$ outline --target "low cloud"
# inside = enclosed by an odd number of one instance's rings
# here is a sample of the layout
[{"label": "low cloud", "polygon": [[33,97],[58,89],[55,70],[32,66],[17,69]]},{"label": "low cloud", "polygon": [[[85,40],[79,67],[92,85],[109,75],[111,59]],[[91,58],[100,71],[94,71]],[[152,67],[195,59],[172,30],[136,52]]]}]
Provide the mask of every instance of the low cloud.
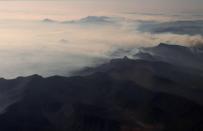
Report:
[{"label": "low cloud", "polygon": [[[105,25],[97,24],[93,26],[82,26],[79,24],[63,24],[60,22],[56,22],[53,24],[45,22],[46,23],[38,22],[21,22],[9,21],[5,23],[2,23],[3,26],[0,31],[1,34],[0,39],[1,46],[0,53],[0,72],[2,77],[10,78],[27,75],[38,74],[45,76],[58,75],[70,75],[72,71],[77,70],[86,66],[92,66],[106,61],[114,57],[113,53],[120,50],[120,52],[130,49],[134,49],[135,50],[140,47],[145,47],[154,46],[162,42],[179,44],[186,46],[191,46],[203,43],[202,35],[198,34],[196,35],[165,33],[141,32],[137,29],[141,23],[133,19],[121,17],[104,17],[113,20],[116,24]],[[116,57],[122,57],[121,55]]]}]

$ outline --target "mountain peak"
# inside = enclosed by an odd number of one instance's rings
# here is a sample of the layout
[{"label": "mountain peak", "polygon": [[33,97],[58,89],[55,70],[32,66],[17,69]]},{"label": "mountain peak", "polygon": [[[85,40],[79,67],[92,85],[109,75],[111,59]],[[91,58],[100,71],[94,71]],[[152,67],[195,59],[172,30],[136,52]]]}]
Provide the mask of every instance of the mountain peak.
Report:
[{"label": "mountain peak", "polygon": [[124,56],[123,60],[128,60],[130,59],[126,56]]},{"label": "mountain peak", "polygon": [[161,43],[157,46],[160,47],[166,47],[171,46],[173,45],[165,43]]},{"label": "mountain peak", "polygon": [[99,23],[109,23],[110,22],[109,17],[105,16],[88,16],[79,20],[81,21],[79,22],[85,22],[96,23],[94,22]]},{"label": "mountain peak", "polygon": [[46,18],[41,21],[46,22],[51,22],[49,23],[54,22],[56,21],[48,18]]},{"label": "mountain peak", "polygon": [[184,49],[184,51],[188,51],[190,49],[187,47],[175,44],[171,44],[161,43],[156,47],[158,48],[162,48],[175,49],[183,51]]}]

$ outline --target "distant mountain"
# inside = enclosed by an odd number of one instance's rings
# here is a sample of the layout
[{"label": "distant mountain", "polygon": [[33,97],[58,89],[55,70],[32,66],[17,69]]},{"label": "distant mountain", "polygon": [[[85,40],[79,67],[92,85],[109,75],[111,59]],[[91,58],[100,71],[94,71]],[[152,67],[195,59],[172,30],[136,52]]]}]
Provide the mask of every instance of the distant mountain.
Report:
[{"label": "distant mountain", "polygon": [[116,20],[111,17],[103,16],[87,16],[89,17],[85,17],[78,20],[74,20],[62,21],[58,21],[51,19],[47,18],[42,20],[42,22],[49,23],[53,23],[68,24],[72,24],[87,25],[101,25],[99,26],[105,25],[116,24]]},{"label": "distant mountain", "polygon": [[145,32],[158,33],[169,33],[180,34],[197,35],[203,35],[203,21],[201,20],[196,20],[192,21],[192,20],[190,21],[177,21],[165,22],[159,23],[161,22],[149,21],[140,21],[141,24],[138,30]]},{"label": "distant mountain", "polygon": [[[194,130],[198,131],[203,129],[202,125],[203,117],[203,89],[202,76],[196,73],[189,72],[183,68],[163,62],[143,60],[133,60],[126,57],[122,59],[114,59],[107,63],[94,68],[90,68],[80,72],[81,76],[65,77],[55,76],[46,78],[36,75],[28,77],[21,77],[10,81],[1,79],[0,84],[0,89],[4,90],[8,89],[17,88],[20,90],[20,99],[11,104],[0,116],[0,130],[5,131],[67,131],[88,131],[92,130],[96,131],[103,130],[119,131],[128,130],[144,130],[149,131],[156,130],[165,131],[170,130],[189,131]],[[16,95],[12,96],[12,92],[8,93],[14,99]],[[20,86],[19,83],[25,83]]]},{"label": "distant mountain", "polygon": [[161,61],[169,63],[175,65],[192,68],[199,70],[203,70],[203,51],[201,47],[202,46],[196,47],[186,47],[178,45],[171,45],[163,43],[162,43],[158,45],[158,46],[146,48],[142,48],[139,53],[135,54],[134,56],[137,58],[148,60],[157,61]]},{"label": "distant mountain", "polygon": [[58,21],[54,20],[46,18],[47,19],[44,19],[41,21],[49,23],[54,23]]},{"label": "distant mountain", "polygon": [[66,21],[65,21],[61,23],[70,24],[111,24],[115,22],[109,17],[103,16],[87,16],[89,17],[82,18],[78,20]]}]

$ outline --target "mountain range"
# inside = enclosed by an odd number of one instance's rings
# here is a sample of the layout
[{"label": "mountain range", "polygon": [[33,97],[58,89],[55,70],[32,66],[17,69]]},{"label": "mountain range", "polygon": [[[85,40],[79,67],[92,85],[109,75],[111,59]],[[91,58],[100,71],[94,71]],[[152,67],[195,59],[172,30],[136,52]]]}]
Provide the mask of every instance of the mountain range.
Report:
[{"label": "mountain range", "polygon": [[88,25],[95,25],[99,24],[100,26],[102,25],[106,25],[115,24],[115,20],[114,22],[113,18],[105,16],[88,16],[77,20],[73,20],[61,21],[63,22],[59,21],[58,21],[47,18],[43,20],[42,21],[42,22],[49,23],[54,23],[69,24],[73,24]]},{"label": "mountain range", "polygon": [[[168,45],[163,43],[155,47],[147,48],[143,48],[142,54],[134,54],[140,59],[129,59],[128,57],[113,59],[107,63],[94,67],[85,68],[74,75],[70,77],[54,76],[46,78],[36,75],[25,77],[20,77],[10,80],[0,79],[0,84],[1,98],[0,105],[1,109],[0,120],[0,130],[5,131],[96,131],[141,131],[169,131],[173,130],[184,131],[201,131],[203,128],[202,122],[203,110],[203,73],[199,65],[202,63],[201,50],[198,46],[195,51],[188,47],[184,47],[176,45]],[[190,66],[191,61],[195,66]],[[198,61],[200,63],[194,63]]]},{"label": "mountain range", "polygon": [[133,56],[135,57],[147,60],[163,61],[168,63],[176,65],[181,66],[187,67],[199,70],[203,70],[203,51],[202,46],[198,45],[191,47],[186,47],[178,45],[171,45],[163,43],[162,43],[157,46],[153,47],[139,49],[141,51]]},{"label": "mountain range", "polygon": [[201,20],[184,20],[180,21],[173,21],[165,22],[147,21],[138,21],[141,23],[138,29],[139,30],[143,32],[149,32],[157,34],[166,33],[180,34],[195,35],[199,35],[203,36],[203,21]]}]

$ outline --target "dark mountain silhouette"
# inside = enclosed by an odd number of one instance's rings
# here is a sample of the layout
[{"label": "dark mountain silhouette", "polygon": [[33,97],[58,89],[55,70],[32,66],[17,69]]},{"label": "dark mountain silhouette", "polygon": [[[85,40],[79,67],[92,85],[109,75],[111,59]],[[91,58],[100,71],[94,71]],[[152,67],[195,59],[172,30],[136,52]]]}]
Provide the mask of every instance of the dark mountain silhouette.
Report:
[{"label": "dark mountain silhouette", "polygon": [[[80,76],[67,77],[55,76],[46,78],[36,75],[28,77],[22,77],[12,80],[0,79],[0,88],[19,88],[20,92],[17,96],[20,95],[19,99],[11,104],[0,116],[0,130],[5,131],[68,131],[66,130],[75,131],[124,131],[128,130],[159,131],[169,131],[173,130],[186,131],[199,131],[203,129],[202,125],[203,117],[203,89],[202,76],[194,72],[185,70],[177,66],[163,62],[142,60],[132,60],[126,57],[124,58],[111,60],[110,62],[94,68],[90,68],[82,71]],[[22,85],[21,90],[16,83],[27,83]]]},{"label": "dark mountain silhouette", "polygon": [[146,48],[142,48],[140,52],[134,55],[137,58],[145,59],[146,60],[161,61],[169,63],[175,65],[187,67],[192,68],[194,68],[198,70],[203,70],[203,51],[201,47],[201,46],[190,47],[186,47],[178,45],[171,45],[163,43],[162,43],[158,45],[158,46]]}]

